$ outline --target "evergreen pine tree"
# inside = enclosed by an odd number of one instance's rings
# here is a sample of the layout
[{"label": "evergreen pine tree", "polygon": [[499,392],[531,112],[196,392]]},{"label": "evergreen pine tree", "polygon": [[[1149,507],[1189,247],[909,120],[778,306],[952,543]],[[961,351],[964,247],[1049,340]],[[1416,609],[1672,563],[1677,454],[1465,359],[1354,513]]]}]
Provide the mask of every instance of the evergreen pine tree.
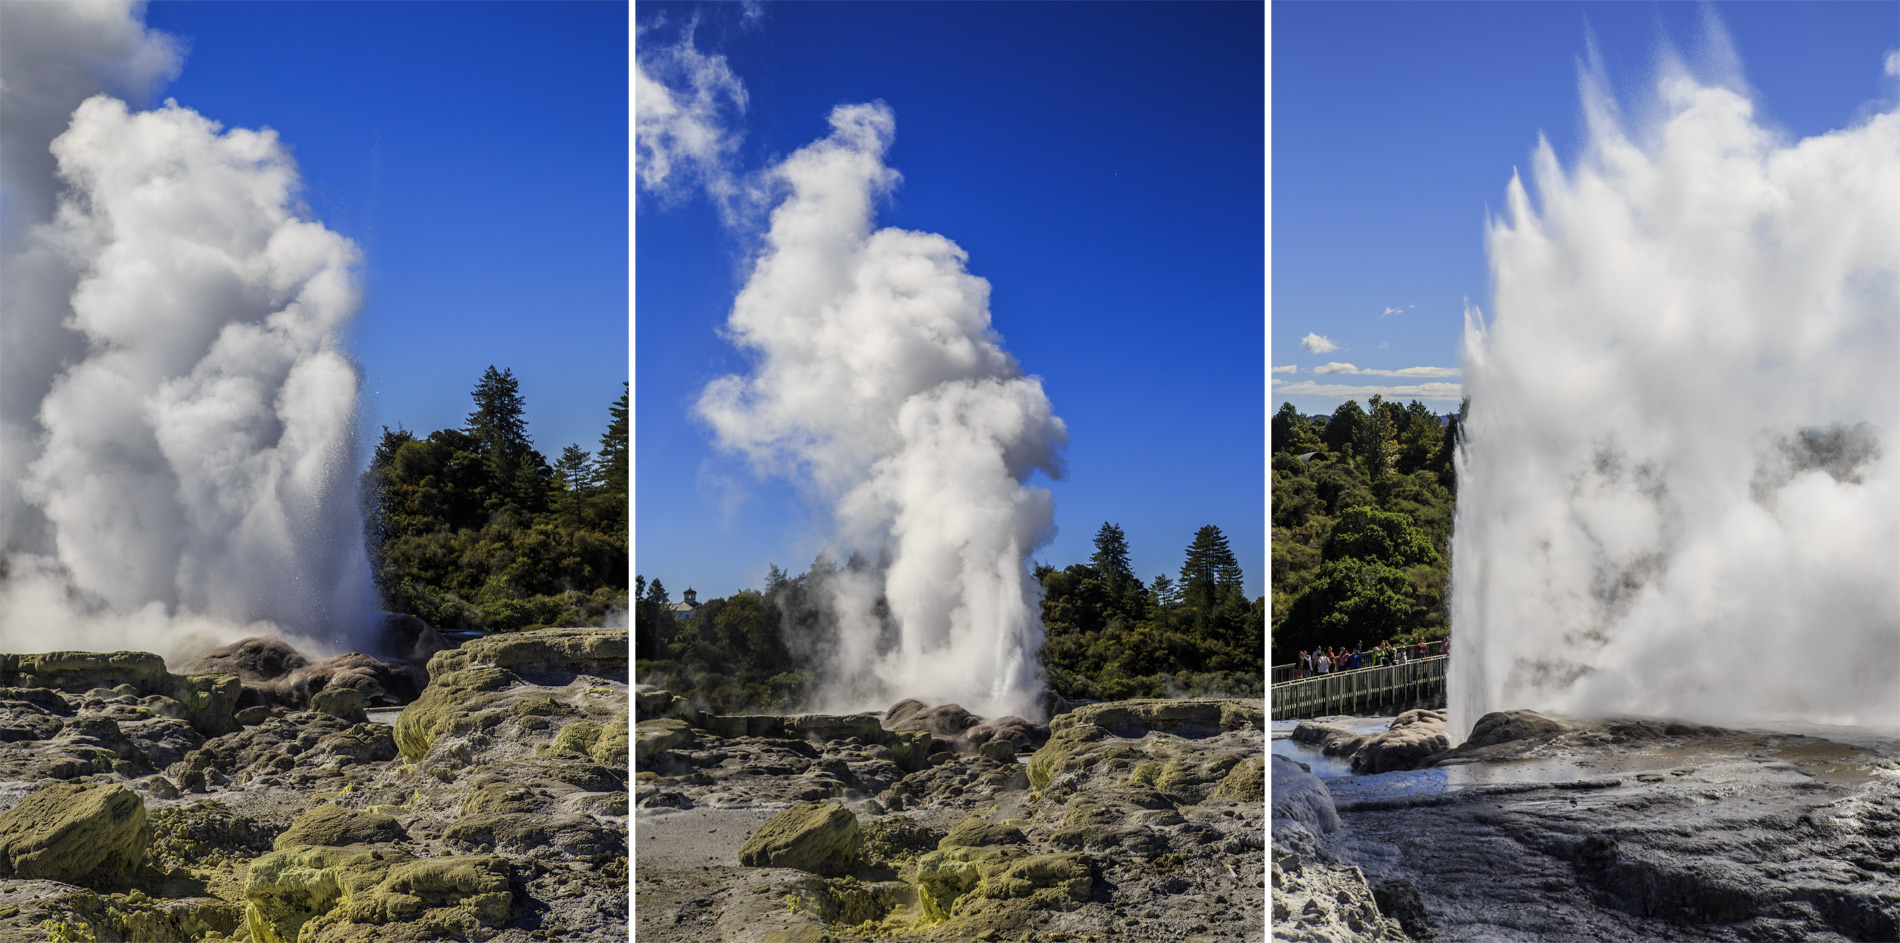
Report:
[{"label": "evergreen pine tree", "polygon": [[594,468],[601,496],[600,501],[606,502],[603,517],[609,527],[616,527],[624,543],[628,526],[629,460],[629,394],[627,386],[623,382],[623,393],[610,408],[610,423],[602,437]]},{"label": "evergreen pine tree", "polygon": [[1119,600],[1130,582],[1134,580],[1127,544],[1122,530],[1117,525],[1104,522],[1094,539],[1095,552],[1090,562],[1109,598]]},{"label": "evergreen pine tree", "polygon": [[488,455],[504,454],[510,456],[530,447],[525,424],[525,405],[511,370],[498,371],[490,364],[472,394],[478,407],[467,419],[467,433],[479,441]]},{"label": "evergreen pine tree", "polygon": [[629,470],[628,453],[629,423],[629,394],[623,382],[623,393],[610,408],[610,422],[606,432],[602,436],[596,460],[596,472],[603,488],[624,497],[628,489]]},{"label": "evergreen pine tree", "polygon": [[564,448],[560,459],[554,466],[555,479],[567,492],[578,493],[589,487],[594,479],[589,453],[579,448],[577,444],[570,444]]},{"label": "evergreen pine tree", "polygon": [[1239,566],[1228,546],[1226,539],[1217,526],[1207,524],[1198,530],[1193,542],[1188,549],[1180,577],[1183,601],[1198,610],[1211,611],[1219,600],[1220,591],[1227,586],[1237,586],[1240,573]]},{"label": "evergreen pine tree", "polygon": [[1166,606],[1175,602],[1175,583],[1165,574],[1157,574],[1151,585],[1150,590],[1157,606]]},{"label": "evergreen pine tree", "polygon": [[525,510],[538,510],[545,505],[547,481],[551,474],[544,458],[533,449],[526,432],[524,403],[511,370],[498,371],[490,364],[472,394],[478,408],[469,415],[466,433],[478,442],[489,500],[513,504]]}]

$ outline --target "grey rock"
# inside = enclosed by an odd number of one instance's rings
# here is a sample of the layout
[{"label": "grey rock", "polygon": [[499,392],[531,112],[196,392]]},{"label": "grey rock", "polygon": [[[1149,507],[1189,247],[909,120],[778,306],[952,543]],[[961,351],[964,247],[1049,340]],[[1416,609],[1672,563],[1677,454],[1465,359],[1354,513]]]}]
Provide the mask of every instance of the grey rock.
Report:
[{"label": "grey rock", "polygon": [[367,721],[364,697],[358,690],[346,687],[327,687],[313,696],[311,704],[312,710],[356,723]]}]

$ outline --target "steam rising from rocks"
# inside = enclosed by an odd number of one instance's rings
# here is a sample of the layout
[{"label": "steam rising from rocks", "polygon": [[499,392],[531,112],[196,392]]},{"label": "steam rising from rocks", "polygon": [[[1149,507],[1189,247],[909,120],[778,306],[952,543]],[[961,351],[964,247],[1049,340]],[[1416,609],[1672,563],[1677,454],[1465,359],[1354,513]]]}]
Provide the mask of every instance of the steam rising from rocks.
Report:
[{"label": "steam rising from rocks", "polygon": [[142,112],[97,91],[147,87],[177,69],[175,45],[137,22],[138,7],[125,4],[7,4],[5,8],[5,251],[0,293],[0,541],[4,542],[4,581],[0,581],[0,648],[15,650],[135,648],[172,656],[262,632],[296,637],[311,650],[337,650],[373,625],[375,610],[354,488],[357,371],[340,346],[344,329],[359,305],[354,245],[303,215],[295,166],[271,130],[224,129],[176,103]]},{"label": "steam rising from rocks", "polygon": [[1039,588],[1027,570],[1028,554],[1051,536],[1053,507],[1048,490],[1025,483],[1037,469],[1055,478],[1066,433],[1036,378],[1025,375],[990,325],[988,282],[966,271],[967,253],[942,235],[872,227],[875,203],[899,178],[882,160],[896,128],[891,109],[876,103],[838,107],[831,115],[831,135],[798,151],[766,173],[765,185],[786,194],[771,214],[763,248],[726,324],[730,340],[757,357],[749,375],[717,378],[703,392],[697,408],[723,448],[742,454],[761,472],[785,475],[834,508],[833,549],[860,559],[826,582],[837,634],[824,645],[832,670],[827,691],[832,708],[882,708],[900,696],[954,701],[984,716],[1041,714]]},{"label": "steam rising from rocks", "polygon": [[1469,403],[1454,550],[1452,729],[1460,737],[1484,712],[1522,706],[1584,714],[1623,712],[1728,722],[1779,717],[1830,723],[1900,724],[1900,355],[1900,114],[1890,108],[1844,130],[1790,142],[1761,125],[1745,92],[1700,82],[1677,66],[1663,70],[1654,127],[1625,128],[1596,74],[1583,82],[1589,144],[1577,167],[1566,170],[1541,140],[1532,159],[1537,208],[1519,179],[1510,181],[1506,217],[1491,223],[1488,246],[1496,283],[1495,318],[1467,315],[1465,366]]}]

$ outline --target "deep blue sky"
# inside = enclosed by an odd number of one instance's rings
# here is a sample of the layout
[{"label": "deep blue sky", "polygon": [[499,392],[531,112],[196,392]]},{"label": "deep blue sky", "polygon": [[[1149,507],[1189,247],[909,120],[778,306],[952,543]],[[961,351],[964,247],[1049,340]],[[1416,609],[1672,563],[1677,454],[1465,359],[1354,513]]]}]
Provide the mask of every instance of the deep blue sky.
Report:
[{"label": "deep blue sky", "polygon": [[[1349,4],[1279,1],[1272,6],[1272,365],[1300,368],[1275,379],[1377,387],[1423,382],[1411,379],[1312,374],[1311,368],[1335,361],[1363,368],[1457,367],[1464,299],[1488,311],[1491,282],[1482,244],[1485,213],[1499,211],[1513,167],[1525,170],[1540,131],[1568,167],[1582,146],[1578,67],[1593,32],[1616,96],[1628,106],[1652,89],[1658,50],[1670,43],[1693,69],[1704,55],[1703,5],[1683,3],[1489,3]],[[1799,138],[1850,125],[1870,100],[1892,100],[1896,80],[1882,72],[1886,55],[1900,46],[1900,5],[1888,2],[1715,4],[1711,8],[1726,27],[1757,100],[1757,115]],[[1336,394],[1289,397],[1303,413],[1330,412],[1346,397]],[[1344,349],[1314,354],[1300,345],[1308,333],[1327,337]],[[1457,408],[1456,401],[1425,401],[1439,413]],[[1275,394],[1270,409],[1290,399]]]},{"label": "deep blue sky", "polygon": [[299,162],[311,214],[363,249],[365,299],[351,346],[365,371],[367,428],[404,426],[419,434],[464,423],[473,406],[470,393],[488,365],[513,370],[526,403],[530,436],[552,462],[569,442],[594,452],[628,373],[628,10],[612,2],[348,3],[156,2],[147,7],[146,23],[185,40],[188,50],[180,77],[157,92],[228,127],[273,127]]},{"label": "deep blue sky", "polygon": [[[991,281],[993,324],[1027,373],[1038,375],[1070,434],[1064,479],[1052,483],[1059,534],[1036,558],[1057,566],[1086,561],[1101,523],[1115,521],[1126,532],[1138,574],[1177,576],[1186,547],[1202,524],[1219,525],[1243,566],[1250,595],[1264,594],[1264,7],[1246,3],[982,4],[766,4],[762,20],[748,26],[738,5],[641,3],[636,12],[645,42],[671,43],[696,15],[698,49],[724,55],[749,94],[738,169],[753,172],[822,136],[834,105],[882,99],[895,111],[897,139],[886,159],[904,178],[877,223],[943,234],[969,252],[969,271]],[[760,585],[768,563],[801,573],[819,547],[818,517],[785,485],[757,480],[736,460],[715,454],[690,409],[708,380],[745,370],[746,361],[717,334],[743,277],[749,234],[727,230],[705,198],[667,206],[639,194],[636,210],[636,569],[677,593],[691,585],[705,599]]]}]

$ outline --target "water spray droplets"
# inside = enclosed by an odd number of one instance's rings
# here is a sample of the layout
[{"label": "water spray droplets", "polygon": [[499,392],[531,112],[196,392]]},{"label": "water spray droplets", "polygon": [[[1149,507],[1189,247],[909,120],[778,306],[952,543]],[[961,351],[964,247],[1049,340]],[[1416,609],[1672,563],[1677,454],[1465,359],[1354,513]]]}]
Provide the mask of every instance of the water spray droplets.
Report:
[{"label": "water spray droplets", "polygon": [[1660,119],[1637,136],[1617,123],[1613,108],[1593,107],[1586,154],[1567,172],[1543,141],[1534,153],[1531,196],[1515,177],[1487,240],[1497,288],[1490,320],[1468,313],[1465,348],[1468,407],[1454,550],[1454,627],[1464,642],[1450,681],[1454,728],[1462,733],[1484,712],[1510,708],[1682,715],[1715,722],[1794,717],[1823,722],[1900,724],[1900,467],[1891,444],[1900,423],[1900,196],[1891,169],[1900,165],[1900,115],[1890,110],[1843,131],[1787,143],[1760,125],[1746,96],[1672,72],[1659,83]]}]

